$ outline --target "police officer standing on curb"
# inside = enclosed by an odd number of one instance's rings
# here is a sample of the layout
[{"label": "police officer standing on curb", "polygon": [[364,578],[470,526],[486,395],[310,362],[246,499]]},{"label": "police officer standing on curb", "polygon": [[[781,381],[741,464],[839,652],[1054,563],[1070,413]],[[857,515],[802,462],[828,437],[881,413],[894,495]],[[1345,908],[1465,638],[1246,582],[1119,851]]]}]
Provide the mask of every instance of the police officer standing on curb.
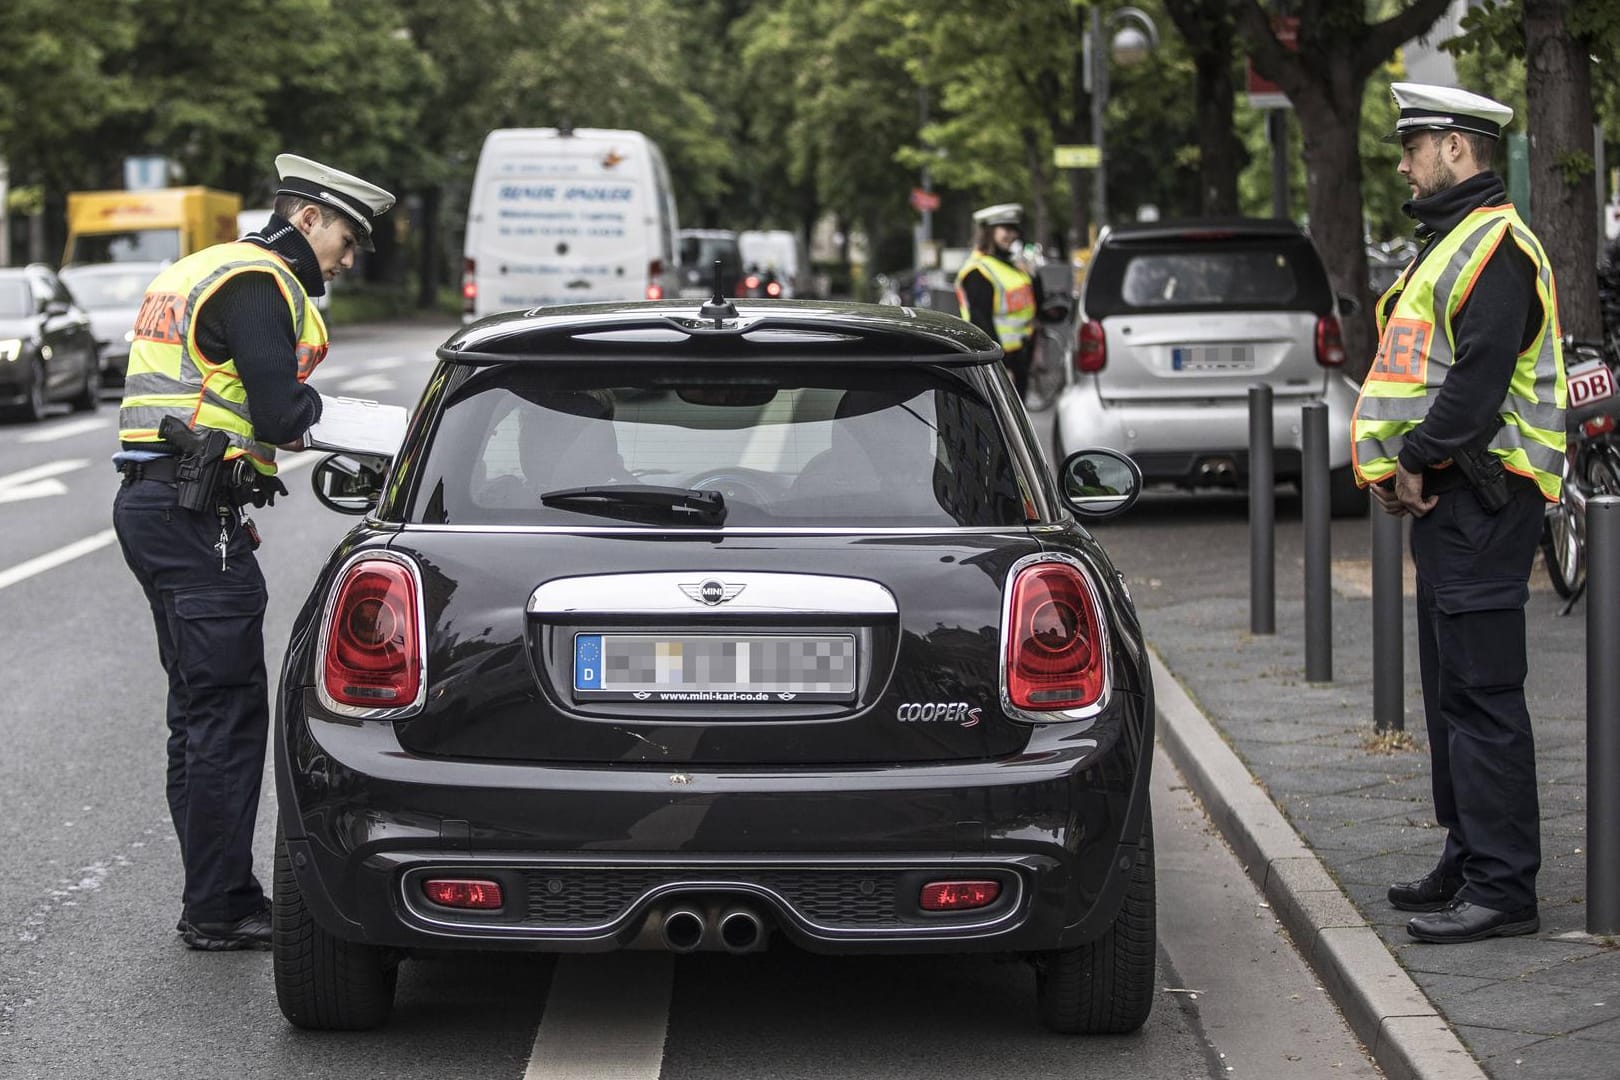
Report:
[{"label": "police officer standing on curb", "polygon": [[373,220],[394,205],[393,196],[375,185],[302,157],[285,153],[275,159],[280,181],[273,214],[261,232],[189,255],[163,270],[149,287],[137,319],[119,421],[122,450],[113,457],[122,477],[112,516],[123,554],[152,607],[161,663],[168,677],[167,797],[184,864],[183,910],[177,929],[189,948],[212,951],[270,947],[268,902],[252,868],[252,844],[269,727],[268,689],[261,636],[267,589],[253,552],[259,541],[243,505],[262,506],[287,489],[276,478],[275,449],[302,449],[302,436],[321,414],[321,397],[304,382],[328,351],[326,326],[313,301],[338,274],[352,267],[356,247],[370,250]]},{"label": "police officer standing on curb", "polygon": [[1442,86],[1395,83],[1402,173],[1415,197],[1405,206],[1425,247],[1377,305],[1380,347],[1357,404],[1353,425],[1356,474],[1387,514],[1410,515],[1423,697],[1432,766],[1436,820],[1447,830],[1439,864],[1419,880],[1394,884],[1387,895],[1396,909],[1423,913],[1408,921],[1408,933],[1420,941],[1452,944],[1539,930],[1535,885],[1540,859],[1534,740],[1524,694],[1527,659],[1524,607],[1547,502],[1558,501],[1565,448],[1565,380],[1551,266],[1543,248],[1509,203],[1503,183],[1491,169],[1492,154],[1513,110],[1488,98]]},{"label": "police officer standing on curb", "polygon": [[1014,262],[1013,246],[1022,238],[1022,205],[1010,202],[982,208],[973,214],[977,235],[974,251],[959,270],[955,284],[961,318],[974,324],[1000,344],[1021,402],[1026,394],[1032,357],[1032,331],[1041,300],[1038,281]]}]

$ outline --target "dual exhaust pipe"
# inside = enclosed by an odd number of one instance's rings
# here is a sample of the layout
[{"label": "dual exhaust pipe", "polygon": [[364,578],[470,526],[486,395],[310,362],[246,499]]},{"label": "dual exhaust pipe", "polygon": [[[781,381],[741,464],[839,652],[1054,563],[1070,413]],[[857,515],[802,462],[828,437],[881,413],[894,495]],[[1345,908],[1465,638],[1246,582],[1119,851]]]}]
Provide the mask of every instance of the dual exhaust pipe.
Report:
[{"label": "dual exhaust pipe", "polygon": [[[765,926],[760,916],[751,909],[739,906],[726,909],[713,921],[712,934],[720,946],[734,954],[750,953],[762,948],[765,938]],[[684,954],[699,951],[711,935],[711,921],[699,910],[689,907],[678,907],[665,912],[660,925],[660,935],[664,946],[672,952]]]},{"label": "dual exhaust pipe", "polygon": [[1238,476],[1235,464],[1231,459],[1221,459],[1207,459],[1199,463],[1195,471],[1195,484],[1205,486],[1237,487]]}]

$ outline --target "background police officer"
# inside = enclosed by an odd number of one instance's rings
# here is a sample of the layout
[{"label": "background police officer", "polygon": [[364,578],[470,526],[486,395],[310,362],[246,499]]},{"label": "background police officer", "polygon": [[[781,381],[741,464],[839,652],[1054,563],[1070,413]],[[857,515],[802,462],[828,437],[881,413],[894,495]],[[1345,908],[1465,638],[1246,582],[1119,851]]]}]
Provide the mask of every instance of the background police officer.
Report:
[{"label": "background police officer", "polygon": [[959,271],[955,283],[961,318],[974,324],[1000,344],[1021,401],[1026,393],[1032,357],[1032,333],[1041,302],[1039,282],[1015,261],[1014,247],[1022,237],[1022,205],[1010,203],[984,207],[973,214],[977,229],[975,249]]},{"label": "background police officer", "polygon": [[[282,487],[274,480],[276,447],[294,449],[321,412],[320,396],[303,382],[327,352],[327,329],[313,301],[338,274],[352,267],[356,248],[369,248],[374,219],[393,205],[393,196],[375,185],[301,157],[284,153],[275,160],[281,181],[271,217],[259,234],[192,254],[162,271],[149,287],[136,326],[119,420],[122,449],[113,459],[124,477],[114,505],[114,526],[125,557],[148,599],[169,684],[167,797],[186,872],[179,930],[187,946],[205,951],[269,947],[269,908],[252,868],[252,844],[270,715],[261,636],[267,591],[253,552],[258,539],[239,508],[248,500],[260,505]],[[217,454],[198,451],[195,444],[213,431]],[[168,417],[183,425],[163,434]]]},{"label": "background police officer", "polygon": [[1356,473],[1387,513],[1412,516],[1411,545],[1418,581],[1418,626],[1423,695],[1432,764],[1436,819],[1448,832],[1439,862],[1425,877],[1389,888],[1393,907],[1421,913],[1408,922],[1408,933],[1419,940],[1446,944],[1538,930],[1535,884],[1541,856],[1533,738],[1523,689],[1527,663],[1524,606],[1547,501],[1558,501],[1564,455],[1565,385],[1551,270],[1544,250],[1508,201],[1503,183],[1490,169],[1492,154],[1512,109],[1487,98],[1446,87],[1396,83],[1400,169],[1415,198],[1405,206],[1426,246],[1379,302],[1380,350],[1364,384],[1353,423]]}]

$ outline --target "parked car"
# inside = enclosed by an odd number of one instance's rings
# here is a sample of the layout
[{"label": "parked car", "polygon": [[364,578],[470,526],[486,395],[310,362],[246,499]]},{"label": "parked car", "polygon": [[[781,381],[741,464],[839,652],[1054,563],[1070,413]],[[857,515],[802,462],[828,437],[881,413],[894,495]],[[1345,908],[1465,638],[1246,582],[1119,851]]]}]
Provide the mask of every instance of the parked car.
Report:
[{"label": "parked car", "polygon": [[708,229],[684,229],[679,232],[680,280],[679,296],[686,298],[706,298],[715,291],[713,277],[715,260],[720,260],[722,277],[721,290],[723,296],[739,296],[743,278],[743,266],[736,233],[730,230]]},{"label": "parked car", "polygon": [[996,952],[1032,963],[1041,1019],[1065,1033],[1136,1030],[1155,998],[1155,884],[1148,788],[1154,713],[1147,654],[1124,581],[1081,521],[1124,511],[1140,488],[1130,460],[1110,450],[1082,451],[1049,472],[990,338],[949,315],[869,305],[723,301],[570,307],[483,320],[446,342],[392,467],[333,455],[311,472],[325,504],[367,516],[330,555],[296,621],[280,687],[275,741],[279,819],[274,872],[274,979],[282,1012],[300,1028],[368,1028],[389,1015],[399,961],[417,949],[760,951],[774,939],[828,954]]},{"label": "parked car", "polygon": [[1331,509],[1338,517],[1367,513],[1368,499],[1355,485],[1351,464],[1350,420],[1358,389],[1342,370],[1345,359],[1339,315],[1354,303],[1334,296],[1320,256],[1309,238],[1293,223],[1273,220],[1237,219],[1124,225],[1106,228],[1097,240],[1082,290],[1075,377],[1058,399],[1053,451],[1060,461],[1067,447],[1099,443],[1130,454],[1148,482],[1166,482],[1186,487],[1235,487],[1248,482],[1248,388],[1262,382],[1273,390],[1274,469],[1279,480],[1298,480],[1301,474],[1301,406],[1318,400],[1328,403]]},{"label": "parked car", "polygon": [[743,262],[757,268],[762,275],[769,274],[779,283],[781,296],[786,299],[811,298],[813,293],[809,264],[804,243],[796,233],[788,230],[747,230],[738,234],[738,242]]},{"label": "parked car", "polygon": [[49,401],[68,401],[77,412],[97,409],[100,385],[98,356],[88,317],[52,270],[41,263],[19,268],[0,268],[0,417],[33,421],[44,419]]},{"label": "parked car", "polygon": [[80,305],[88,314],[99,357],[100,377],[103,385],[121,385],[125,379],[135,323],[147,286],[167,264],[163,262],[119,262],[99,264],[82,264],[63,268],[59,275]]}]

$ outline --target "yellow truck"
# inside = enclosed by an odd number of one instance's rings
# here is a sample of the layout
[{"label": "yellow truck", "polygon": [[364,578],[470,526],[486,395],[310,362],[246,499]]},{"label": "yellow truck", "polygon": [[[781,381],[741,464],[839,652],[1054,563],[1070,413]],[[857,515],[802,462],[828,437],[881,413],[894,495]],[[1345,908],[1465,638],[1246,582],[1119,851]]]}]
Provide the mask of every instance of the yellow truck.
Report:
[{"label": "yellow truck", "polygon": [[67,205],[68,233],[63,265],[116,262],[155,262],[173,260],[210,245],[236,239],[242,200],[237,194],[200,187],[181,187],[136,191],[114,190],[69,193]]}]

